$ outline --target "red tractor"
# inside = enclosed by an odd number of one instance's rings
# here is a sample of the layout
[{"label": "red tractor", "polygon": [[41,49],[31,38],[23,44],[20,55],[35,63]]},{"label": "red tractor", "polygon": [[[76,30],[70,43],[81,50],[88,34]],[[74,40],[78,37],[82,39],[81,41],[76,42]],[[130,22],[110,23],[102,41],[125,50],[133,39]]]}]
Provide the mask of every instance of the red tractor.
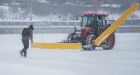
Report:
[{"label": "red tractor", "polygon": [[[69,43],[67,42],[75,43],[80,42],[85,50],[94,50],[97,46],[92,44],[94,43],[93,41],[98,37],[99,37],[102,32],[112,24],[107,24],[107,19],[106,21],[107,14],[93,13],[85,13],[80,17],[82,17],[81,24],[81,26],[79,30],[77,29],[79,28],[75,28],[75,31],[72,33],[70,33],[66,40],[63,42],[65,42]],[[102,47],[104,50],[108,50],[113,49],[113,48],[115,44],[115,36],[114,31],[106,40],[105,39],[103,43],[102,41],[102,44],[98,47]]]}]

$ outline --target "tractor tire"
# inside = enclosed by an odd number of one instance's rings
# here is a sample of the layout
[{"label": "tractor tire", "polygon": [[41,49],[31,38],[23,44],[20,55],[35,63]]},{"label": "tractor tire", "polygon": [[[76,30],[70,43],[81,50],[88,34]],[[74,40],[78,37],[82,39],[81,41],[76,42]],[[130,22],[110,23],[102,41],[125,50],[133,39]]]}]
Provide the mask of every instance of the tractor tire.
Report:
[{"label": "tractor tire", "polygon": [[113,32],[105,41],[105,42],[102,46],[103,49],[106,50],[110,50],[114,48],[115,42],[115,34]]},{"label": "tractor tire", "polygon": [[92,46],[93,41],[92,43],[92,41],[96,39],[96,36],[94,34],[90,34],[89,36],[88,34],[86,41],[88,45],[91,45],[87,48],[84,49],[87,50],[95,50],[96,46]]}]

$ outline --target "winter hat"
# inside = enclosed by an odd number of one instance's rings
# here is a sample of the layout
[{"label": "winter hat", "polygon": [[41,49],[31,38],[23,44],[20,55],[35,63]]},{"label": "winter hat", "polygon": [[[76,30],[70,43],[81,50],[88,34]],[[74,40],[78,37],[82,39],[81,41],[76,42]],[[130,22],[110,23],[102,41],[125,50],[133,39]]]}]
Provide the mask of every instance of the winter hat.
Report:
[{"label": "winter hat", "polygon": [[30,25],[29,28],[30,29],[34,30],[34,29],[33,25]]}]

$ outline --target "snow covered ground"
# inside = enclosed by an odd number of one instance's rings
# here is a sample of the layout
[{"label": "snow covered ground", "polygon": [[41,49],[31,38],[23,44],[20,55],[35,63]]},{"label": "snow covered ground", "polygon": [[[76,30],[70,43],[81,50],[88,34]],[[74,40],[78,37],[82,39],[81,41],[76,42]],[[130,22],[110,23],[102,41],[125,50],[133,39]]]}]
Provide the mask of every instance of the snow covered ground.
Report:
[{"label": "snow covered ground", "polygon": [[[19,50],[21,50],[22,49],[21,36],[20,34],[14,34],[12,35],[8,34],[0,35],[0,43],[1,41],[0,48],[0,75],[140,75],[140,33],[116,33],[116,44],[114,49],[112,50],[103,50],[100,48],[95,49],[97,50],[91,51],[78,51],[70,50],[66,51],[58,50],[37,49],[29,48],[28,51],[28,57],[26,58],[22,58],[19,54]],[[34,37],[34,41],[39,42],[37,41],[52,42],[56,42],[60,41],[65,38],[67,34],[35,34]]]}]

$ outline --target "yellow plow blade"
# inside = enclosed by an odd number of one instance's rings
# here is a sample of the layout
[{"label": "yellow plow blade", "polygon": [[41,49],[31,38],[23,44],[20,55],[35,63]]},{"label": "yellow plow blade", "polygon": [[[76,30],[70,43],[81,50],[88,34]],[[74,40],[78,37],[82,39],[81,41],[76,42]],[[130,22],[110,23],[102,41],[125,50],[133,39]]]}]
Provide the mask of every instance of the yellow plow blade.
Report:
[{"label": "yellow plow blade", "polygon": [[112,33],[126,20],[129,16],[133,14],[133,12],[135,12],[138,8],[139,4],[137,3],[133,3],[120,17],[108,28],[95,40],[95,44],[98,46]]},{"label": "yellow plow blade", "polygon": [[30,45],[32,46],[30,47],[34,48],[38,48],[51,49],[62,49],[66,50],[67,49],[78,50],[82,49],[82,47],[81,43],[34,43]]}]

